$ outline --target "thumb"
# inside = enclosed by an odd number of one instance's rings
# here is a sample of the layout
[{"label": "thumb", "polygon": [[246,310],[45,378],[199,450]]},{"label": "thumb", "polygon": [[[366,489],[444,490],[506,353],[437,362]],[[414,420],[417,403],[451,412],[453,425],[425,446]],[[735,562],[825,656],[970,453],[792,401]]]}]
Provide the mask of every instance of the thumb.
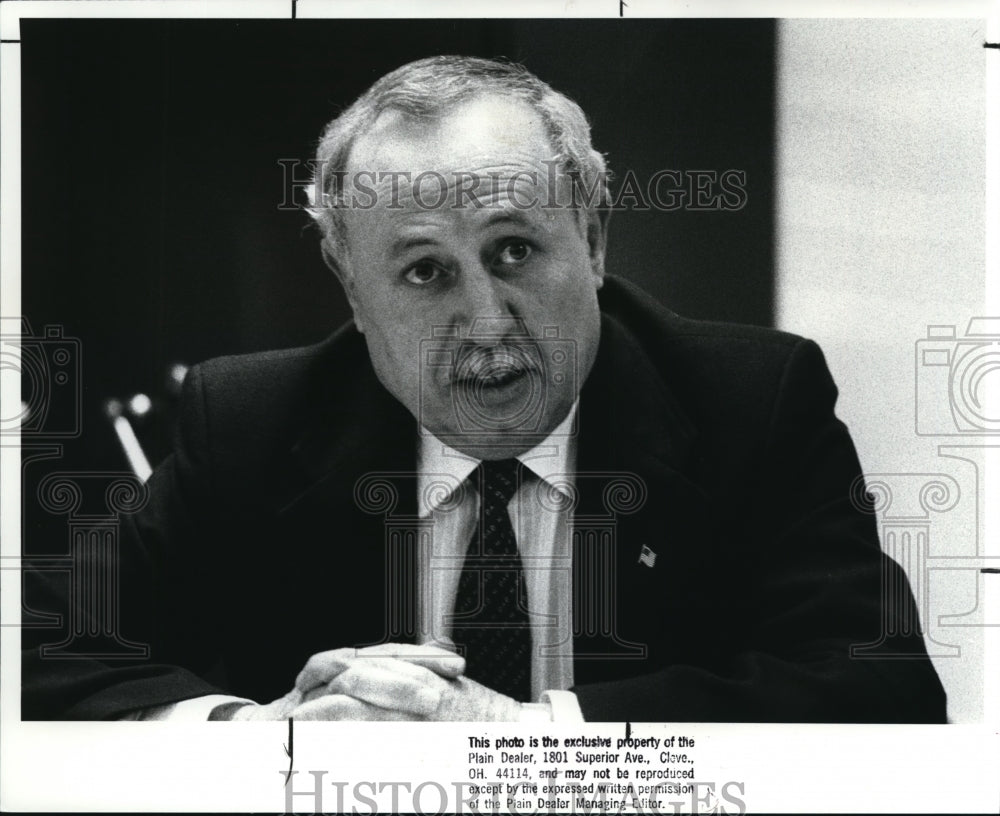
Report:
[{"label": "thumb", "polygon": [[454,642],[447,638],[440,638],[421,645],[419,652],[404,657],[410,662],[428,669],[447,679],[454,679],[462,675],[466,668],[466,661],[464,657],[458,654]]}]

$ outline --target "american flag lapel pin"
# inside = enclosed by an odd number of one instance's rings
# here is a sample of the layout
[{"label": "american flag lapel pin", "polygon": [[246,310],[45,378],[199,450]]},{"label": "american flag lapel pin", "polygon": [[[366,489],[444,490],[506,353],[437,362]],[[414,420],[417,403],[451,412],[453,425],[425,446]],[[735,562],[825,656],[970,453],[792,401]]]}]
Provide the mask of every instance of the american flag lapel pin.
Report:
[{"label": "american flag lapel pin", "polygon": [[654,567],[657,555],[650,547],[643,545],[638,561],[639,562],[650,568]]}]

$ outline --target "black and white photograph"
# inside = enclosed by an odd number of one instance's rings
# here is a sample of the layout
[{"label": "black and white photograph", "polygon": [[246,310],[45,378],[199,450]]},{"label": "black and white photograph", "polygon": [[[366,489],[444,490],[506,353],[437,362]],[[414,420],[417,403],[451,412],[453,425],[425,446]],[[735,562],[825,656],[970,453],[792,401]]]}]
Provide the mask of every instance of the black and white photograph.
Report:
[{"label": "black and white photograph", "polygon": [[450,4],[118,2],[8,2],[0,8],[2,247],[2,807],[9,810],[588,813],[992,811],[999,807],[1000,529],[991,497],[1000,471],[1000,325],[996,189],[1000,30],[995,2],[916,11],[891,2],[834,14],[820,3],[790,10],[621,2],[456,9]]}]

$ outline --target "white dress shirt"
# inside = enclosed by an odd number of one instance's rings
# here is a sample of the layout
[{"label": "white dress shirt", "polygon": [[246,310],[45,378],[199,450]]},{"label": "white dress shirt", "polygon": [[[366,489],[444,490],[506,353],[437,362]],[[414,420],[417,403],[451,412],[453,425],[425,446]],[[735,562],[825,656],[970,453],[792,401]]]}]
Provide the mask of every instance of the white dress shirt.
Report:
[{"label": "white dress shirt", "polygon": [[[525,467],[523,480],[507,506],[525,574],[533,645],[531,699],[551,705],[552,716],[557,720],[583,721],[576,696],[566,690],[573,685],[572,611],[572,552],[570,535],[576,447],[573,429],[577,408],[576,403],[561,424],[539,445],[516,457]],[[418,511],[420,518],[433,520],[432,545],[418,557],[418,621],[421,643],[451,638],[450,624],[465,556],[479,517],[479,494],[467,480],[481,462],[448,446],[426,431],[422,431],[418,453]]]},{"label": "white dress shirt", "polygon": [[[576,442],[573,430],[577,409],[576,403],[563,421],[540,445],[516,457],[526,466],[524,479],[507,506],[525,573],[532,635],[532,700],[537,702],[524,707],[523,720],[584,721],[575,693],[567,691],[573,684],[572,613],[572,552],[570,538],[571,501],[574,485]],[[479,513],[479,495],[467,480],[481,462],[447,446],[424,430],[418,448],[418,511],[421,519],[433,521],[432,545],[421,552],[418,562],[418,621],[421,643],[450,638],[450,621],[465,556]],[[229,695],[209,695],[130,713],[121,719],[205,721],[215,707],[227,702],[254,702]]]}]

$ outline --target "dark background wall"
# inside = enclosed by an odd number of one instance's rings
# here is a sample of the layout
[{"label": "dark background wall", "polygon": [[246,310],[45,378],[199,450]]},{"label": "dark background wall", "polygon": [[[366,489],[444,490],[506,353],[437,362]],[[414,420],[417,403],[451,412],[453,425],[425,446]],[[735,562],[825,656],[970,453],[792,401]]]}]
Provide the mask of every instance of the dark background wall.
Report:
[{"label": "dark background wall", "polygon": [[[59,467],[121,467],[124,463],[99,407],[105,398],[135,393],[162,394],[166,369],[175,361],[192,363],[212,356],[315,342],[349,316],[345,301],[319,256],[317,236],[303,212],[278,210],[285,193],[279,159],[309,159],[321,127],[383,73],[415,58],[441,52],[511,57],[578,101],[592,120],[594,141],[620,179],[630,169],[642,180],[662,168],[746,171],[747,204],[738,212],[626,211],[613,216],[608,271],[641,284],[671,308],[689,316],[767,324],[772,322],[774,23],[767,20],[699,21],[87,21],[22,21],[23,127],[23,310],[38,333],[44,324],[60,324],[82,343],[84,433],[67,444]],[[167,423],[141,430],[155,457],[163,451]]]}]

